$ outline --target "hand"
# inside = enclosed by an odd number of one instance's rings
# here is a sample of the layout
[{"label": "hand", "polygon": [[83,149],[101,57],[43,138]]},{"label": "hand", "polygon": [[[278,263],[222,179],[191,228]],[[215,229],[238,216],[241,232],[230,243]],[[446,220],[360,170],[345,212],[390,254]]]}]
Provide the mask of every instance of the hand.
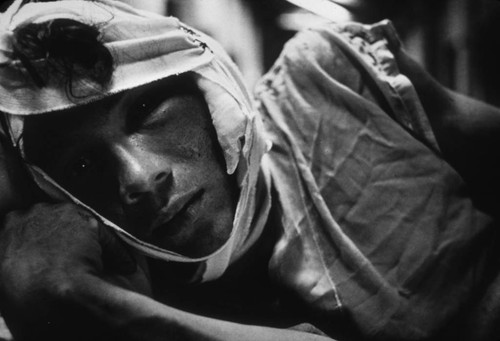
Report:
[{"label": "hand", "polygon": [[138,268],[133,256],[110,231],[87,212],[72,204],[37,204],[29,210],[10,213],[5,219],[3,230],[0,235],[0,288],[1,308],[8,324],[17,339],[33,338],[31,333],[52,335],[52,330],[58,333],[71,332],[76,333],[74,322],[80,321],[83,328],[85,318],[78,306],[72,306],[72,302],[77,302],[75,286],[82,285],[82,281],[99,279],[108,281],[127,289],[144,293],[149,291],[148,281],[142,269]]},{"label": "hand", "polygon": [[118,241],[87,212],[71,204],[61,204],[55,205],[37,204],[28,211],[9,214],[4,223],[4,229],[0,235],[0,308],[16,340],[146,340],[207,340],[222,341],[231,340],[258,341],[331,340],[325,337],[305,332],[238,324],[192,314],[164,305],[138,292],[147,289],[144,272],[132,270],[134,263]]}]

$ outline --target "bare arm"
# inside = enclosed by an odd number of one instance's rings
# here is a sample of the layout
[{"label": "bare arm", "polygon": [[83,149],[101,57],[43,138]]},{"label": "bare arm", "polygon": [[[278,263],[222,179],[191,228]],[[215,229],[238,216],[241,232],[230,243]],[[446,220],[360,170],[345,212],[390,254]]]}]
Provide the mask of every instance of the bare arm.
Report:
[{"label": "bare arm", "polygon": [[[120,288],[111,286],[110,284],[95,278],[88,278],[79,282],[70,296],[72,300],[77,299],[78,303],[88,311],[91,315],[96,316],[112,329],[114,334],[120,339],[133,340],[168,340],[172,339],[179,340],[263,340],[275,341],[298,340],[331,340],[324,337],[295,331],[239,324],[203,317],[175,309],[159,303],[145,296]],[[100,305],[92,302],[108,302],[105,310]]]},{"label": "bare arm", "polygon": [[401,72],[410,78],[415,87],[424,107],[444,157],[462,176],[468,184],[473,195],[478,199],[478,203],[485,209],[493,213],[498,212],[499,200],[497,199],[500,188],[500,180],[498,176],[500,169],[500,109],[482,102],[454,92],[444,87],[433,78],[419,65],[401,50],[395,53]]},{"label": "bare arm", "polygon": [[[138,266],[132,271],[126,252],[106,249],[119,247],[92,217],[72,205],[38,205],[27,212],[10,214],[5,223],[5,229],[0,236],[0,288],[1,308],[8,324],[17,340],[49,339],[54,340],[197,340],[328,340],[328,338],[302,332],[239,324],[208,318],[181,311],[162,304],[148,297],[149,288],[145,274]],[[114,269],[107,267],[110,256],[122,259],[122,265],[117,259],[113,260]]]}]

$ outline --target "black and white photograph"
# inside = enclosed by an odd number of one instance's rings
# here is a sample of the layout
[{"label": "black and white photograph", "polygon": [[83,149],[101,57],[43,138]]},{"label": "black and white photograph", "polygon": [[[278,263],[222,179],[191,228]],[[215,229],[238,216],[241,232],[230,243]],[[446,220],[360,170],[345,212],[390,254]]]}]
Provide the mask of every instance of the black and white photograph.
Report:
[{"label": "black and white photograph", "polygon": [[0,0],[0,341],[452,341],[500,341],[500,13],[500,0]]}]

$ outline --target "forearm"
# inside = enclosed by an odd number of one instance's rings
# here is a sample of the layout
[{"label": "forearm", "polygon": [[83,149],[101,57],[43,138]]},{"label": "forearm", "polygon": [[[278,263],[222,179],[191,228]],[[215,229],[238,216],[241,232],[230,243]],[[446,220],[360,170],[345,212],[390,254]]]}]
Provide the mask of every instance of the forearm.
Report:
[{"label": "forearm", "polygon": [[[396,53],[398,64],[402,73],[406,75],[413,83],[432,126],[436,133],[443,143],[450,143],[450,141],[446,141],[446,134],[459,135],[464,138],[475,139],[488,137],[493,138],[493,131],[497,136],[500,128],[500,109],[485,103],[452,91],[443,86],[438,82],[416,62],[402,50]],[[451,147],[447,145],[445,147]]]},{"label": "forearm", "polygon": [[500,188],[500,181],[498,175],[500,168],[498,157],[498,146],[500,142],[500,109],[482,102],[449,90],[440,84],[419,65],[402,51],[395,52],[401,72],[411,80],[419,96],[444,157],[460,174],[469,186],[472,193],[478,198],[480,205],[491,212],[496,212],[498,207],[497,193]]},{"label": "forearm", "polygon": [[78,282],[70,296],[74,303],[80,307],[95,320],[102,321],[109,329],[111,335],[121,340],[198,340],[236,340],[261,341],[326,340],[330,339],[321,336],[289,330],[239,324],[205,317],[185,312],[162,304],[145,296],[115,286],[97,278],[88,277]]}]

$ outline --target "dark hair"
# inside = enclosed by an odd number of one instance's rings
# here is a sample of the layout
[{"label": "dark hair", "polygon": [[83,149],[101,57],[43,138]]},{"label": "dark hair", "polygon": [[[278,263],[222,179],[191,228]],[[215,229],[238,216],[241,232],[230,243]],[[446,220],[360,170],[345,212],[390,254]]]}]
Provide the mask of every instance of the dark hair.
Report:
[{"label": "dark hair", "polygon": [[101,86],[105,86],[111,78],[113,71],[113,58],[109,51],[99,39],[100,32],[98,28],[70,19],[55,19],[44,23],[32,23],[18,28],[14,31],[13,44],[14,58],[21,62],[23,67],[38,87],[44,87],[52,77],[57,77],[57,80],[65,82],[70,93],[72,89],[72,81],[80,79],[90,80]]}]

